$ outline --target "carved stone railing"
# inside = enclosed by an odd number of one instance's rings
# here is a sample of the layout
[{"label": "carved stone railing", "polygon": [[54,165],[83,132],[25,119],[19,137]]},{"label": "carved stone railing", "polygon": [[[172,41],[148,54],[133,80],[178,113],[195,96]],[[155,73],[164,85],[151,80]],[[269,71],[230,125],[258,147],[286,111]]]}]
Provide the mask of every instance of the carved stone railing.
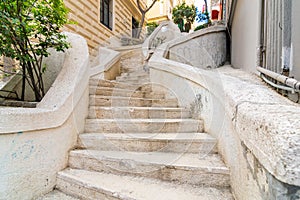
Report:
[{"label": "carved stone railing", "polygon": [[62,67],[57,77],[42,101],[38,103],[36,108],[24,108],[0,107],[0,175],[1,179],[0,186],[0,199],[31,199],[51,191],[56,183],[56,173],[67,166],[68,156],[68,152],[75,146],[78,134],[83,132],[84,128],[84,120],[88,114],[89,92],[88,88],[89,76],[89,57],[88,48],[85,40],[80,36],[66,32],[69,41],[72,47],[63,54],[53,52],[46,63],[49,67],[52,64],[62,63]]},{"label": "carved stone railing", "polygon": [[[243,71],[227,66],[209,70],[205,69],[205,65],[200,67],[186,58],[186,64],[169,59],[172,47],[182,45],[181,40],[187,44],[193,42],[194,37],[188,36],[162,44],[154,53],[148,63],[150,70],[150,78],[151,82],[162,85],[170,90],[177,96],[180,106],[189,108],[194,118],[200,118],[204,119],[206,131],[218,139],[218,149],[228,167],[231,171],[231,187],[236,199],[249,199],[250,190],[252,199],[299,199],[300,181],[300,157],[299,150],[300,139],[299,135],[300,131],[299,119],[300,111],[299,105],[292,103],[263,84],[258,77]],[[197,53],[196,47],[190,49]],[[198,59],[202,59],[202,55],[198,55]],[[209,34],[210,30],[204,30]]]},{"label": "carved stone railing", "polygon": [[173,22],[167,21],[166,22],[162,22],[152,33],[145,41],[142,46],[142,51],[144,58],[144,60],[148,60],[154,51],[157,47],[164,43],[172,40],[176,38],[181,37],[181,34],[179,29]]}]

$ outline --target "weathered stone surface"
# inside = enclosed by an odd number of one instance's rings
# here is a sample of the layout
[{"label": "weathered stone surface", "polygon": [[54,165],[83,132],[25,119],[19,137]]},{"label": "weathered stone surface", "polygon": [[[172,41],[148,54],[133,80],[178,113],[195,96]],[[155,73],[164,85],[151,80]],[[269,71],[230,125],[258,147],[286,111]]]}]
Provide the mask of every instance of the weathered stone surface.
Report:
[{"label": "weathered stone surface", "polygon": [[[154,195],[146,193],[137,186],[133,176],[149,177],[156,180],[157,185],[147,183],[151,179],[141,178],[139,183],[144,189],[156,191],[161,190],[166,195],[162,199],[175,199],[172,197],[187,199],[200,199],[204,197],[210,198],[212,194],[206,195],[211,192],[219,198],[226,199],[232,199],[229,190],[230,185],[229,178],[229,169],[225,166],[216,149],[216,139],[205,133],[201,133],[204,129],[203,122],[200,118],[192,119],[189,111],[183,106],[179,107],[178,99],[174,92],[159,84],[153,83],[148,83],[149,71],[141,71],[141,62],[140,57],[121,58],[121,71],[125,73],[115,82],[98,80],[96,75],[90,82],[91,87],[89,117],[86,121],[84,134],[80,134],[77,149],[70,152],[69,167],[74,168],[60,172],[58,176],[57,189],[82,199],[151,199]],[[164,188],[161,180],[168,181],[168,187]],[[129,95],[133,91],[142,97]],[[93,176],[94,182],[89,182],[91,173]],[[119,182],[119,178],[125,180],[125,182]],[[111,174],[98,173],[104,171]],[[82,170],[74,170],[75,167]],[[195,187],[196,193],[192,193]],[[84,170],[94,171],[89,172]]]},{"label": "weathered stone surface", "polygon": [[55,190],[47,194],[36,199],[37,200],[79,200],[79,199],[65,194],[59,191]]},{"label": "weathered stone surface", "polygon": [[[271,199],[275,196],[279,196],[284,199],[292,197],[295,198],[299,192],[299,167],[300,163],[299,159],[299,126],[297,123],[299,112],[299,105],[293,103],[279,95],[266,86],[256,77],[239,70],[235,70],[228,66],[211,71],[198,69],[188,65],[176,62],[163,58],[165,52],[167,48],[167,43],[162,50],[154,54],[153,58],[149,61],[151,81],[165,86],[175,93],[178,99],[180,99],[179,105],[191,108],[193,116],[203,118],[205,122],[205,130],[210,132],[214,136],[218,138],[219,144],[219,149],[224,158],[226,163],[230,166],[233,190],[238,199]],[[282,187],[275,189],[273,183],[280,183]],[[269,176],[275,176],[271,183]]]},{"label": "weathered stone surface", "polygon": [[225,27],[219,26],[215,26],[197,31],[194,32],[185,37],[181,37],[172,41],[168,43],[169,47],[169,59],[201,68],[215,68],[220,66],[225,63],[227,54],[226,49],[226,31]]},{"label": "weathered stone surface", "polygon": [[190,112],[186,109],[180,108],[176,108],[154,107],[105,107],[91,106],[89,110],[89,118],[96,118],[100,119],[111,118],[119,119],[123,118],[130,118],[130,119],[134,118],[155,119],[164,119],[162,118],[169,119],[174,118],[174,119],[178,118],[187,119],[185,118],[190,118]]},{"label": "weathered stone surface", "polygon": [[86,119],[85,132],[89,133],[93,133],[97,132],[102,133],[134,133],[132,132],[141,133],[157,133],[155,132],[164,133],[176,133],[203,132],[203,123],[201,120],[185,119]]},{"label": "weathered stone surface", "polygon": [[110,133],[106,134],[98,133],[89,133],[79,135],[79,148],[95,150],[106,151],[118,151],[145,152],[168,152],[185,153],[206,154],[213,153],[217,153],[217,143],[216,139],[209,135],[205,133],[143,133],[112,134]]},{"label": "weathered stone surface", "polygon": [[84,119],[87,114],[88,98],[88,49],[85,40],[80,36],[69,33],[67,35],[72,47],[66,51],[62,68],[56,80],[42,101],[38,103],[37,108],[14,108],[0,107],[0,182],[0,199],[10,200],[11,199],[21,199],[28,200],[51,191],[56,183],[56,173],[67,166],[67,158],[69,150],[74,147],[77,139],[77,134],[83,131]]},{"label": "weathered stone surface", "polygon": [[139,107],[137,106],[143,107],[147,106],[160,107],[178,107],[177,99],[154,99],[148,98],[128,97],[112,96],[108,96],[90,95],[90,105],[97,106],[113,106],[118,107],[122,106],[127,107],[131,106],[132,107]]},{"label": "weathered stone surface", "polygon": [[193,185],[219,187],[229,187],[229,170],[220,159],[218,155],[214,154],[200,155],[196,154],[178,153],[150,152],[136,152],[114,151],[79,150],[70,152],[69,164],[71,168],[99,171],[104,171],[108,173],[145,176],[146,177],[159,179],[169,181],[174,181],[182,183],[188,183]]},{"label": "weathered stone surface", "polygon": [[165,182],[157,180],[137,177],[124,176],[86,171],[84,170],[78,170],[70,169],[59,173],[58,178],[58,188],[68,194],[75,195],[84,199],[86,198],[97,199],[121,199],[150,200],[156,199],[169,200],[181,200],[185,199],[194,200],[192,199],[199,200],[218,199],[227,200],[234,200],[228,189],[219,189],[207,187],[195,187],[188,185],[180,185],[173,183]]}]

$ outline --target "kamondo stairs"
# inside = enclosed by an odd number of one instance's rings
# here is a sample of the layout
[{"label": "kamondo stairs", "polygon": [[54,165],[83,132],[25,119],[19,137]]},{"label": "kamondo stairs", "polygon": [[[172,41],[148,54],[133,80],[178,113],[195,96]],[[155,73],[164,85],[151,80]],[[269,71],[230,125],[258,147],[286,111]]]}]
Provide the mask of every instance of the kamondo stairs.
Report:
[{"label": "kamondo stairs", "polygon": [[129,56],[124,56],[121,60],[121,74],[114,82],[95,78],[90,78],[90,102],[89,113],[85,126],[85,132],[79,135],[78,145],[76,149],[71,151],[69,157],[69,167],[58,173],[56,189],[42,199],[101,199],[152,200],[156,199],[171,200],[190,200],[194,199],[201,200],[221,200],[234,199],[230,191],[230,183],[229,170],[224,164],[217,152],[217,139],[204,132],[203,121],[192,119],[189,110],[179,107],[177,98],[166,88],[150,83],[149,72],[143,68],[141,51],[136,51]]}]

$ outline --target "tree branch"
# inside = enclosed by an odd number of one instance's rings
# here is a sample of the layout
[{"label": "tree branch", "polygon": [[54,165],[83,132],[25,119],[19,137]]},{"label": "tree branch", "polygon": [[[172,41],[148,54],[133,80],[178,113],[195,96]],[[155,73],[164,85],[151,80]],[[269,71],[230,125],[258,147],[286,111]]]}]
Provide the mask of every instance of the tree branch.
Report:
[{"label": "tree branch", "polygon": [[139,12],[143,12],[144,11],[141,6],[140,4],[140,0],[137,0],[137,3],[138,9],[141,11]]},{"label": "tree branch", "polygon": [[[153,0],[153,1],[149,8],[146,9],[145,12],[148,12],[154,5],[157,1],[158,0]],[[140,0],[138,0],[138,1],[139,1]]]}]

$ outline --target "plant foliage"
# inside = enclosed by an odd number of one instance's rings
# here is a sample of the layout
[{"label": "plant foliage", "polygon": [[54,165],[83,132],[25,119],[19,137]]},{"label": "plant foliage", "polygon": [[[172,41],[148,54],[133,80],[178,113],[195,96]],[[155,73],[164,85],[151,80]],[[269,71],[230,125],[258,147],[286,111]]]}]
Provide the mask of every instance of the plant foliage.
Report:
[{"label": "plant foliage", "polygon": [[159,26],[158,23],[154,22],[150,22],[152,23],[147,23],[147,36],[151,35],[152,32]]},{"label": "plant foliage", "polygon": [[3,55],[19,61],[22,69],[23,80],[22,93],[22,100],[24,100],[25,86],[25,80],[34,92],[36,101],[40,101],[45,94],[44,84],[42,76],[46,69],[42,64],[43,58],[49,56],[48,48],[53,48],[59,51],[63,51],[69,47],[69,45],[66,41],[66,36],[60,32],[60,28],[69,22],[67,17],[68,11],[63,2],[63,0],[0,0],[0,56]]},{"label": "plant foliage", "polygon": [[193,5],[188,5],[184,2],[181,4],[180,4],[173,8],[172,13],[173,16],[172,16],[174,23],[176,23],[181,31],[182,32],[189,32],[189,31],[191,28],[192,23],[195,21],[196,15],[196,7]]}]

